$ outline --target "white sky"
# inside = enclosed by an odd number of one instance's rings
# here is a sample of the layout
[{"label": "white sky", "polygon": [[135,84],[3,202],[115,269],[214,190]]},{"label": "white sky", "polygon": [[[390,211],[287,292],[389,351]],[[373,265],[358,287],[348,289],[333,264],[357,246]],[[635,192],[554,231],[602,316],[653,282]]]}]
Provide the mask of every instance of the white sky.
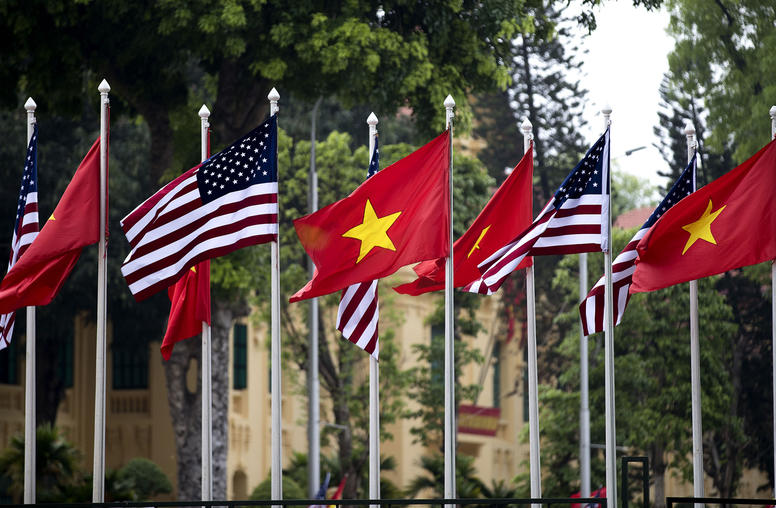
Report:
[{"label": "white sky", "polygon": [[[592,143],[603,130],[602,107],[607,103],[612,107],[611,148],[613,171],[621,170],[647,179],[654,185],[665,185],[665,179],[657,175],[657,170],[668,171],[667,164],[653,145],[657,140],[652,128],[658,124],[659,86],[664,74],[668,69],[667,55],[673,48],[674,42],[665,32],[670,17],[664,10],[650,12],[643,8],[635,8],[630,0],[606,1],[603,6],[595,10],[597,29],[582,41],[581,49],[587,49],[588,53],[580,57],[583,62],[582,86],[588,90],[588,104],[583,115],[588,122],[586,136]],[[624,151],[640,146],[648,146],[626,157]]]}]

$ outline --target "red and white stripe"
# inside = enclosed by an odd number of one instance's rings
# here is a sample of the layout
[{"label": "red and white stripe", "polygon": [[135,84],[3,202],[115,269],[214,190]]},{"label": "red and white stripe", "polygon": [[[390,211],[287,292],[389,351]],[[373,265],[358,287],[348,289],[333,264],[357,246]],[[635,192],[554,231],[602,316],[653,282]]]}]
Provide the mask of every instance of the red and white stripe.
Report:
[{"label": "red and white stripe", "polygon": [[581,253],[602,250],[605,232],[602,233],[602,218],[605,212],[605,202],[609,196],[598,194],[583,194],[577,199],[567,199],[559,209],[554,208],[555,198],[551,199],[529,228],[517,238],[497,251],[479,265],[482,275],[463,289],[469,292],[484,294],[492,294],[502,285],[507,276],[517,268],[526,256]]},{"label": "red and white stripe", "polygon": [[203,260],[224,255],[243,247],[276,240],[278,232],[277,182],[260,183],[224,195],[206,204],[201,201],[196,175],[201,165],[193,168],[171,182],[135,209],[120,222],[132,249],[120,269],[137,301],[141,300],[173,284],[192,266]]},{"label": "red and white stripe", "polygon": [[[637,257],[636,246],[649,229],[647,226],[638,231],[623,250],[615,259],[612,264],[613,312],[615,325],[619,325],[630,297],[629,290],[632,280],[632,276],[635,271],[635,261]],[[580,315],[582,319],[583,334],[587,335],[604,331],[605,277],[601,277],[593,287],[580,305]]]},{"label": "red and white stripe", "polygon": [[[9,260],[8,272],[24,253],[37,236],[39,231],[38,202],[38,192],[28,192],[27,198],[22,217],[20,218],[18,230],[13,231]],[[0,350],[6,348],[10,343],[14,327],[16,311],[11,313],[0,315]]]},{"label": "red and white stripe", "polygon": [[379,314],[377,287],[379,281],[375,281],[354,284],[343,290],[337,316],[337,328],[345,338],[377,359],[379,354],[378,324]]}]

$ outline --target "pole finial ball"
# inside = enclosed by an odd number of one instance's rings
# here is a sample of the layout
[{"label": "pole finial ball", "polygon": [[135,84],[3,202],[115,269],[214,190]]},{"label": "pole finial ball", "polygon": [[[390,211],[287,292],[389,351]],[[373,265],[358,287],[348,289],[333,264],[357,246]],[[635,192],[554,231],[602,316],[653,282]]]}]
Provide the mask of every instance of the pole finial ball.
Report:
[{"label": "pole finial ball", "polygon": [[612,108],[610,104],[608,103],[607,103],[602,107],[601,112],[605,115],[611,115],[612,111]]},{"label": "pole finial ball", "polygon": [[520,126],[520,127],[523,132],[530,132],[532,129],[532,124],[528,119],[526,116]]},{"label": "pole finial ball", "polygon": [[370,125],[377,125],[378,123],[378,119],[374,112],[371,112],[367,119],[367,124]]},{"label": "pole finial ball", "polygon": [[34,100],[30,97],[29,97],[26,102],[25,101],[24,107],[26,111],[31,112],[35,111],[37,106]]},{"label": "pole finial ball", "polygon": [[686,136],[693,136],[695,135],[696,131],[692,122],[688,120],[685,125],[684,132]]},{"label": "pole finial ball", "polygon": [[775,105],[770,108],[769,113],[772,118],[776,118],[776,105]]},{"label": "pole finial ball", "polygon": [[111,89],[110,85],[108,83],[104,78],[100,83],[98,87],[98,91],[102,93],[108,93]]},{"label": "pole finial ball", "polygon": [[447,108],[453,108],[455,105],[455,101],[451,95],[449,95],[445,98],[444,102],[444,106]]},{"label": "pole finial ball", "polygon": [[208,118],[210,115],[210,111],[207,107],[207,106],[203,104],[198,113],[199,117],[204,119]]},{"label": "pole finial ball", "polygon": [[276,102],[280,99],[280,95],[274,86],[269,93],[267,97],[270,101]]}]

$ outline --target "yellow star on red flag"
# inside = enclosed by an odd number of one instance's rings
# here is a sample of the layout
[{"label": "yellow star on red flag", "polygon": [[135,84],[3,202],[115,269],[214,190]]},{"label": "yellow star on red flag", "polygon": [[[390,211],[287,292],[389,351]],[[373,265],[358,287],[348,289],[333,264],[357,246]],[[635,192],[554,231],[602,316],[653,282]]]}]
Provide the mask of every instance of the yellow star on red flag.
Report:
[{"label": "yellow star on red flag", "polygon": [[716,245],[717,243],[711,231],[711,225],[725,208],[727,206],[723,206],[715,211],[711,212],[713,202],[709,199],[708,205],[700,218],[692,223],[682,226],[682,229],[689,232],[690,236],[687,241],[682,252],[682,256],[697,240],[701,239]]},{"label": "yellow star on red flag", "polygon": [[392,226],[401,213],[400,211],[383,217],[378,217],[369,199],[367,199],[364,211],[363,222],[352,228],[342,235],[344,237],[357,239],[361,241],[359,256],[356,262],[360,262],[374,247],[380,247],[395,251],[396,249],[391,239],[387,234],[387,230]]}]

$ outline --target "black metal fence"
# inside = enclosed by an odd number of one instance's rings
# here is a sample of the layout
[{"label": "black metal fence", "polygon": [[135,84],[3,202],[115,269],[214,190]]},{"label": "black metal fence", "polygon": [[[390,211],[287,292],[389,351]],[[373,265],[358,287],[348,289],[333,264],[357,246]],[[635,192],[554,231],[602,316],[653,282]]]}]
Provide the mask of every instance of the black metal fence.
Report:
[{"label": "black metal fence", "polygon": [[693,507],[695,504],[728,507],[737,506],[752,506],[769,507],[776,506],[776,499],[729,498],[693,497],[666,497],[666,508],[683,507]]},{"label": "black metal fence", "polygon": [[[607,501],[605,497],[593,498],[506,498],[496,499],[482,498],[452,499],[392,499],[370,500],[321,500],[317,499],[271,500],[204,501],[200,500],[184,501],[151,501],[135,502],[123,501],[99,503],[60,503],[29,505],[2,505],[21,508],[33,506],[67,508],[117,508],[234,507],[323,508],[333,507],[337,508],[358,507],[401,508],[414,506],[439,508],[453,506],[463,508],[488,508],[492,507],[523,508],[553,507],[568,508],[573,504],[587,508],[607,508]],[[692,508],[696,505],[710,505],[724,508],[736,506],[758,506],[766,508],[776,508],[776,499],[689,497],[666,497],[666,508]],[[641,474],[642,506],[646,508],[650,507],[649,486],[649,466],[647,457],[626,457],[621,458],[621,508],[629,508],[630,496],[629,486],[631,478],[629,476],[631,464],[641,464]]]},{"label": "black metal fence", "polygon": [[466,499],[392,499],[370,500],[327,500],[313,499],[291,500],[265,500],[207,501],[195,500],[191,501],[139,502],[122,501],[99,503],[60,503],[29,505],[3,505],[21,508],[35,506],[65,508],[129,508],[218,507],[276,506],[284,508],[332,507],[341,508],[356,506],[377,506],[384,508],[418,506],[458,506],[463,507],[472,506],[485,508],[492,506],[517,508],[522,507],[541,506],[551,507],[556,506],[567,507],[573,504],[594,504],[606,508],[606,499],[598,498],[508,498],[498,499],[476,498]]}]

